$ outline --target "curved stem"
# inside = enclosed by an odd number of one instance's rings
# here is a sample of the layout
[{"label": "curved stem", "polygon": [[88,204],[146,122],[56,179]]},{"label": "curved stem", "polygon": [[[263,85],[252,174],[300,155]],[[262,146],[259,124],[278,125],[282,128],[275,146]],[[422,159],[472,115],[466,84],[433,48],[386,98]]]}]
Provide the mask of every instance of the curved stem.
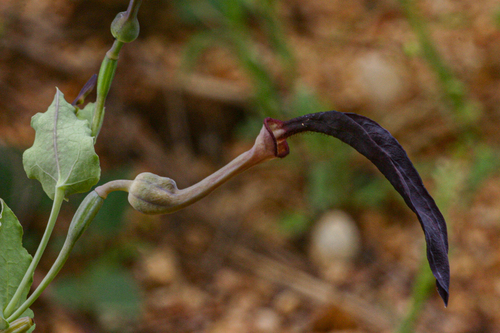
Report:
[{"label": "curved stem", "polygon": [[97,187],[95,190],[101,198],[105,199],[110,192],[117,191],[123,191],[128,192],[128,191],[130,187],[133,182],[132,180],[114,180]]},{"label": "curved stem", "polygon": [[143,173],[137,176],[135,180],[131,183],[128,189],[129,194],[128,198],[131,205],[137,210],[146,214],[165,214],[174,212],[190,205],[208,195],[225,182],[242,172],[260,163],[274,158],[287,156],[284,154],[277,154],[278,146],[285,146],[278,142],[274,132],[266,125],[264,125],[252,148],[246,152],[240,155],[225,166],[196,184],[185,189],[179,190],[173,180],[155,175],[150,173]]},{"label": "curved stem", "polygon": [[[286,142],[283,129],[270,121],[266,121],[252,148],[246,152],[240,155],[228,164],[211,175],[194,185],[185,189],[179,190],[172,179],[158,176],[147,172],[138,175],[133,182],[125,184],[127,188],[118,184],[112,186],[106,183],[106,185],[115,189],[129,191],[128,199],[133,208],[145,214],[165,214],[174,212],[190,205],[208,195],[221,185],[238,174],[262,162],[275,158],[280,158],[285,157],[288,153],[288,146]],[[105,192],[105,189],[98,189],[95,192]]]},{"label": "curved stem", "polygon": [[26,288],[28,288],[32,280],[33,274],[36,268],[47,245],[57,219],[64,197],[64,190],[60,188],[56,188],[55,195],[51,212],[44,234],[37,250],[24,276],[15,293],[4,311],[4,316],[10,318],[11,314],[14,310]]},{"label": "curved stem", "polygon": [[214,173],[197,183],[187,188],[178,190],[177,195],[178,206],[175,208],[178,210],[188,206],[198,201],[211,193],[220,186],[235,176],[260,163],[275,157],[276,156],[263,156],[257,153],[254,148],[248,151],[240,155],[229,163]]},{"label": "curved stem", "polygon": [[177,210],[190,205],[211,193],[217,188],[228,180],[254,166],[268,160],[276,158],[283,158],[289,153],[288,146],[285,140],[285,131],[279,127],[279,125],[266,120],[265,124],[262,128],[252,148],[240,155],[225,166],[196,184],[185,189],[178,190],[176,194],[179,204]]}]

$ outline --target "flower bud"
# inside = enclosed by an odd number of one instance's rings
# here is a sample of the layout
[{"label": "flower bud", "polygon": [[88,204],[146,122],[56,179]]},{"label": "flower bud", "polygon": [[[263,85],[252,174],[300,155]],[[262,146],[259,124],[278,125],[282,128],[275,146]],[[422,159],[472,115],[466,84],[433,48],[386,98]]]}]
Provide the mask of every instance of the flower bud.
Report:
[{"label": "flower bud", "polygon": [[132,16],[127,12],[119,12],[111,24],[111,32],[114,37],[119,41],[125,43],[129,43],[135,40],[138,36],[140,31],[140,27],[139,22],[136,16]]},{"label": "flower bud", "polygon": [[181,208],[179,205],[179,199],[177,195],[178,190],[175,181],[169,178],[163,177],[147,172],[138,175],[132,183],[128,191],[129,191],[128,199],[133,208],[145,214],[163,214],[172,212]]}]

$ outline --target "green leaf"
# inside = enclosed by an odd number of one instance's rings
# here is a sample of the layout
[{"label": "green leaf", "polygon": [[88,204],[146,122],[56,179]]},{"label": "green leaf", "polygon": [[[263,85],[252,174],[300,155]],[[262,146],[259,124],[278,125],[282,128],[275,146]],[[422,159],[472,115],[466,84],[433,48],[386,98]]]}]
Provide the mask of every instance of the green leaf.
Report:
[{"label": "green leaf", "polygon": [[92,122],[93,113],[95,108],[95,103],[90,102],[82,109],[77,108],[77,112],[76,114],[78,119],[83,120],[87,120],[89,128],[90,128],[90,125]]},{"label": "green leaf", "polygon": [[[11,210],[1,198],[0,200],[0,285],[0,329],[5,329],[6,322],[3,313],[5,308],[14,294],[30,264],[32,259],[31,255],[26,250],[22,245],[22,240],[23,230],[17,218]],[[15,308],[20,306],[26,299],[31,283],[28,284]],[[33,317],[33,311],[27,310],[23,315]]]},{"label": "green leaf", "polygon": [[94,141],[86,116],[82,116],[85,120],[78,119],[75,107],[64,100],[64,96],[58,89],[53,102],[45,113],[39,113],[33,116],[31,124],[36,132],[35,142],[23,155],[23,164],[28,177],[39,180],[48,196],[53,200],[56,188],[62,188],[66,197],[74,193],[86,192],[99,181],[100,174],[99,159],[94,150]]}]

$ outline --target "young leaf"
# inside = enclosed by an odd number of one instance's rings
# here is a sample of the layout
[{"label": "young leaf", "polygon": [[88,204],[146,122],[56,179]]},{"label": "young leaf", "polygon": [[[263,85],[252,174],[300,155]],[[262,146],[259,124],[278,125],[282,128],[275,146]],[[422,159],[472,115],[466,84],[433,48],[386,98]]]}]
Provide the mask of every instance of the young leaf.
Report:
[{"label": "young leaf", "polygon": [[32,147],[25,151],[23,155],[23,164],[28,177],[39,180],[48,196],[53,200],[56,188],[63,188],[66,197],[74,193],[86,192],[99,181],[100,174],[99,159],[94,150],[94,142],[88,121],[79,119],[75,113],[75,107],[65,101],[63,94],[58,89],[53,102],[45,113],[39,113],[33,116],[31,123],[36,132],[35,142]]},{"label": "young leaf", "polygon": [[[23,230],[17,218],[11,210],[1,198],[0,201],[0,329],[5,329],[7,324],[4,317],[4,310],[7,305],[16,291],[27,269],[31,262],[32,258],[22,245],[22,240]],[[29,286],[24,290],[21,298],[16,306],[17,309],[25,300],[29,290]],[[30,309],[29,312],[25,312],[25,316],[34,317]]]},{"label": "young leaf", "polygon": [[417,215],[425,235],[427,247],[427,257],[437,285],[438,291],[446,306],[448,301],[450,273],[449,268],[447,231],[444,218],[434,201],[425,188],[419,175],[402,147],[392,135],[378,124],[370,119],[356,114],[332,111],[306,115],[283,122],[269,118],[265,119],[265,125],[275,137],[276,156],[280,157],[288,155],[288,147],[283,141],[288,137],[295,134],[308,131],[323,133],[335,137],[348,144],[370,160],[385,176],[404,199],[409,208]]},{"label": "young leaf", "polygon": [[78,107],[76,114],[78,119],[83,120],[87,120],[90,128],[90,126],[92,119],[95,106],[95,103],[89,102],[83,109],[79,109]]}]

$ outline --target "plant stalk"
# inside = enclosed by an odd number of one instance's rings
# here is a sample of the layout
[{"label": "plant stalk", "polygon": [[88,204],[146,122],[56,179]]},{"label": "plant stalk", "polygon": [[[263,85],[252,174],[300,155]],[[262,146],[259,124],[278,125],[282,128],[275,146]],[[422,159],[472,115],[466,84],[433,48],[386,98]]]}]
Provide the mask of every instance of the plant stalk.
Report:
[{"label": "plant stalk", "polygon": [[97,97],[91,127],[91,135],[96,138],[100,131],[104,117],[105,112],[104,108],[107,96],[111,86],[116,70],[119,53],[124,43],[117,40],[115,40],[112,47],[106,54],[101,66],[99,73],[97,85]]}]

